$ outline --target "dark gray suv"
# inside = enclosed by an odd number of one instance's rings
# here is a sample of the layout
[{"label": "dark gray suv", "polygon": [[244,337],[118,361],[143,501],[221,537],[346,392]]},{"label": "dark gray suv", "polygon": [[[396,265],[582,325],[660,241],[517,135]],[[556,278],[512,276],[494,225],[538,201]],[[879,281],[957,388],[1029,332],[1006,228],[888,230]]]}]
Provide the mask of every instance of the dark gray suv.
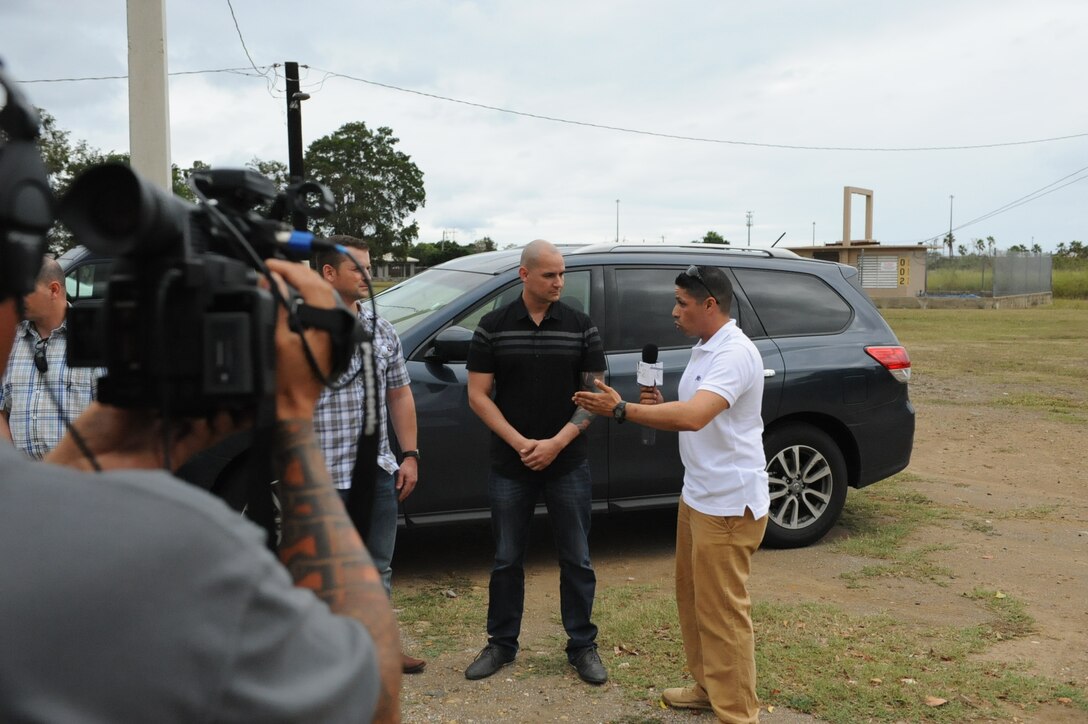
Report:
[{"label": "dark gray suv", "polygon": [[[563,300],[589,313],[600,329],[606,352],[608,381],[626,400],[638,399],[635,370],[645,344],[657,344],[665,371],[664,398],[673,399],[693,341],[681,336],[671,320],[675,276],[692,264],[722,266],[733,280],[732,316],[760,350],[765,365],[764,436],[772,506],[765,544],[778,547],[799,547],[819,540],[837,522],[849,487],[863,487],[906,468],[912,449],[915,414],[908,395],[909,356],[858,283],[856,269],[836,263],[803,259],[789,251],[696,244],[631,246],[609,245],[561,247],[567,264]],[[430,269],[376,296],[379,313],[394,324],[402,340],[417,408],[422,456],[421,482],[402,510],[408,525],[487,518],[488,430],[468,408],[465,361],[472,332],[484,314],[512,300],[522,291],[517,272],[521,249],[466,256]],[[641,428],[598,419],[588,430],[595,511],[619,511],[676,505],[683,480],[675,433],[657,432],[655,445],[643,445]]]}]

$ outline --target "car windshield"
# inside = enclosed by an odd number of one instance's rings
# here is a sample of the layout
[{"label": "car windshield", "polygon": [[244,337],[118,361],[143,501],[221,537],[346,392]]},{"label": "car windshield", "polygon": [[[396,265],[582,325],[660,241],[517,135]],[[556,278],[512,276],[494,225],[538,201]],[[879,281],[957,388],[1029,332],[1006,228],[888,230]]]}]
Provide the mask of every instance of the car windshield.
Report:
[{"label": "car windshield", "polygon": [[380,316],[393,324],[398,334],[403,336],[407,331],[425,320],[432,314],[486,280],[491,275],[459,270],[432,269],[410,278],[376,295],[375,302]]}]

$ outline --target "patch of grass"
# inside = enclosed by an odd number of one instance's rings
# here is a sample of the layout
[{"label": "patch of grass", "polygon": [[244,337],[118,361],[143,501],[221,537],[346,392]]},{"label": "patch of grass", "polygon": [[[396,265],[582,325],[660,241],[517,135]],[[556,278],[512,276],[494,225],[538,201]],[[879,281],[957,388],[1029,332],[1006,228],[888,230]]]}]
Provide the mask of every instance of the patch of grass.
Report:
[{"label": "patch of grass", "polygon": [[1060,509],[1059,505],[1049,504],[1026,508],[1014,509],[996,514],[995,517],[1005,520],[1044,520],[1049,518]]},{"label": "patch of grass", "polygon": [[997,535],[994,525],[990,521],[968,520],[964,520],[963,525],[964,529],[988,535]]},{"label": "patch of grass", "polygon": [[986,589],[976,589],[963,595],[973,600],[981,601],[991,613],[995,615],[995,620],[987,627],[999,638],[1011,638],[1023,636],[1033,631],[1035,627],[1034,620],[1027,614],[1025,605],[1021,602],[997,591]]},{"label": "patch of grass", "polygon": [[[993,619],[976,627],[921,628],[892,616],[850,616],[835,607],[819,604],[757,604],[754,610],[760,697],[763,703],[791,707],[833,722],[883,721],[950,722],[1008,718],[1003,708],[1008,704],[1030,708],[1068,696],[1076,707],[1088,712],[1087,692],[1026,674],[1023,667],[975,660],[975,655],[999,640],[1020,636],[1032,629],[1021,604],[1008,598],[997,599],[994,592],[977,591],[968,596],[985,603]],[[927,697],[944,700],[936,706]]]},{"label": "patch of grass", "polygon": [[1084,270],[1060,269],[1053,269],[1052,274],[1052,290],[1055,298],[1088,299],[1088,271]]},{"label": "patch of grass", "polygon": [[600,629],[598,640],[599,652],[612,680],[620,685],[631,698],[657,700],[663,688],[688,684],[691,680],[690,675],[684,672],[685,662],[673,587],[657,585],[626,585],[599,590],[594,608],[594,617]]},{"label": "patch of grass", "polygon": [[875,559],[882,562],[840,575],[853,587],[860,586],[865,579],[884,577],[907,577],[941,583],[951,574],[948,569],[932,563],[928,557],[930,553],[948,548],[939,544],[905,549],[904,542],[921,525],[949,517],[953,513],[903,484],[918,481],[919,477],[906,473],[902,473],[880,484],[849,493],[840,524],[850,532],[850,536],[831,545],[833,551],[853,556]]},{"label": "patch of grass", "polygon": [[463,641],[474,636],[482,641],[486,626],[487,592],[472,585],[469,579],[459,576],[452,576],[436,580],[419,591],[406,593],[394,587],[393,601],[400,627],[412,638],[424,656],[430,658],[463,648]]},{"label": "patch of grass", "polygon": [[1055,394],[1027,393],[1007,395],[995,399],[993,404],[997,406],[1011,407],[1038,410],[1046,412],[1054,419],[1075,424],[1088,422],[1088,413],[1083,400],[1071,396]]}]

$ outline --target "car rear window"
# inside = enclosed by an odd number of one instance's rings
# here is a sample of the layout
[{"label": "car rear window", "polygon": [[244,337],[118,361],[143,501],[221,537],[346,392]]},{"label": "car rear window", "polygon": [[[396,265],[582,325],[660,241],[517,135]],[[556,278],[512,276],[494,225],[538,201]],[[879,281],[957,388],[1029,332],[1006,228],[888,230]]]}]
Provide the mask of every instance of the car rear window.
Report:
[{"label": "car rear window", "polygon": [[733,268],[735,275],[769,336],[786,336],[828,334],[841,332],[851,320],[852,310],[848,303],[825,281],[811,274],[772,270]]}]

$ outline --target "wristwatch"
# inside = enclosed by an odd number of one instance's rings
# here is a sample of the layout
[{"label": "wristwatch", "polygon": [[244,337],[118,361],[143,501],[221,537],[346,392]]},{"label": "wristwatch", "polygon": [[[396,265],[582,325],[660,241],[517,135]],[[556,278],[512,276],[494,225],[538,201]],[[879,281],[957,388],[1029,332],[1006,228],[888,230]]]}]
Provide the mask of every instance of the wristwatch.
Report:
[{"label": "wristwatch", "polygon": [[621,400],[612,410],[612,415],[618,424],[622,424],[626,419],[626,402]]},{"label": "wristwatch", "polygon": [[402,461],[407,458],[413,458],[419,461],[420,459],[420,453],[418,449],[408,450],[402,451]]}]

